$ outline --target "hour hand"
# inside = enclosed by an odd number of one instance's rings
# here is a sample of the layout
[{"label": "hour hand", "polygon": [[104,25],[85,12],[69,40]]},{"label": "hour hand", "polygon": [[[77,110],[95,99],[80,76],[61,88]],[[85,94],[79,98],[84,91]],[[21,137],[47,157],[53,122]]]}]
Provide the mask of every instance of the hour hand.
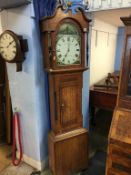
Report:
[{"label": "hour hand", "polygon": [[68,51],[65,55],[66,58],[68,54]]},{"label": "hour hand", "polygon": [[68,46],[68,49],[65,55],[66,58],[68,54],[69,51],[70,53],[70,48]]}]

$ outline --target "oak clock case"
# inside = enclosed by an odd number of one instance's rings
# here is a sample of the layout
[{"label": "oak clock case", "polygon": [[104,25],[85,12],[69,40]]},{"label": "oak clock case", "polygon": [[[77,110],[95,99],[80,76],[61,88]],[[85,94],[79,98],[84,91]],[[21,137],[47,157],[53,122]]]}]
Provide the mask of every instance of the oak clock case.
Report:
[{"label": "oak clock case", "polygon": [[5,60],[7,62],[12,63],[16,63],[17,65],[17,71],[21,71],[22,69],[22,62],[23,62],[25,58],[24,53],[28,51],[27,40],[24,40],[22,36],[19,36],[12,31],[8,30],[4,31],[0,36],[0,54],[1,58]]},{"label": "oak clock case", "polygon": [[[54,174],[61,175],[65,175],[71,173],[69,172],[78,171],[87,167],[88,161],[88,131],[82,127],[82,117],[83,119],[82,110],[82,97],[83,77],[83,73],[87,68],[85,64],[86,54],[85,55],[86,47],[86,38],[89,26],[90,20],[86,18],[83,12],[81,11],[73,15],[70,10],[67,14],[62,8],[63,7],[58,7],[54,15],[54,16],[46,18],[40,21],[41,32],[44,63],[44,68],[48,73],[49,87],[50,109],[51,126],[52,130],[49,134],[48,138],[49,142],[49,163],[52,170]],[[65,157],[65,161],[61,161],[63,156]],[[80,160],[79,165],[75,159]],[[72,147],[69,146],[72,145]]]},{"label": "oak clock case", "polygon": [[106,175],[110,175],[113,174],[117,175],[122,174],[130,175],[131,173],[131,16],[129,17],[122,17],[121,19],[125,26],[125,38],[122,59],[122,65],[121,69],[120,82],[118,94],[117,103],[113,116],[113,118],[110,130],[108,145],[108,154],[107,158]]},{"label": "oak clock case", "polygon": [[[55,14],[53,17],[49,18],[45,18],[43,24],[42,22],[40,23],[41,27],[42,34],[43,52],[44,58],[46,59],[43,59],[44,63],[44,67],[47,72],[57,72],[57,70],[61,70],[66,71],[66,69],[70,70],[79,68],[79,70],[83,71],[86,69],[85,62],[85,57],[86,49],[85,44],[85,39],[87,35],[90,20],[88,18],[88,22],[83,12],[81,12],[81,15],[75,14],[77,15],[72,15],[71,12],[67,13],[61,12],[65,15],[61,15],[60,9],[59,12]],[[74,60],[72,63],[65,62],[64,64],[58,64],[60,59],[60,61],[66,54],[68,59],[70,55],[70,50],[67,56],[68,47],[68,42],[72,47],[72,51],[74,51],[75,47],[78,51],[77,50],[73,53],[77,56],[78,54],[78,62]],[[63,45],[64,49],[64,52],[62,48],[62,52],[61,56],[58,52],[59,44],[60,41],[62,44],[62,39],[65,39],[65,45]],[[72,42],[67,41],[68,37],[67,38],[68,34],[74,41]],[[75,43],[79,45],[74,47],[73,48],[73,43]],[[59,55],[62,58],[58,58]],[[58,16],[58,13],[60,15],[62,16]],[[80,47],[80,51],[79,51],[79,47]],[[71,58],[74,59],[76,58]],[[64,60],[67,61],[69,60]]]},{"label": "oak clock case", "polygon": [[[87,35],[89,25],[89,21],[81,11],[79,14],[74,15],[70,12],[66,14],[58,7],[57,11],[53,17],[47,18],[42,21],[41,22],[42,39],[43,43],[44,65],[45,69],[49,74],[49,84],[50,104],[50,108],[51,124],[52,128],[55,133],[59,133],[71,130],[78,127],[82,127],[82,97],[83,77],[83,73],[87,68],[85,65],[85,61],[86,57],[85,53],[86,47],[86,43],[85,39]],[[70,45],[70,50],[68,49]]]}]

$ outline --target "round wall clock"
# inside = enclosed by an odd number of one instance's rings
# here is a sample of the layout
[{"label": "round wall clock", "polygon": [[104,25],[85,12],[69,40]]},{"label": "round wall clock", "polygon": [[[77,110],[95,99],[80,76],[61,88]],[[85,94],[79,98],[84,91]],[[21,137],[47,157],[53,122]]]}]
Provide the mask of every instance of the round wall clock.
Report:
[{"label": "round wall clock", "polygon": [[24,51],[25,53],[28,49],[27,44],[27,40],[23,40],[22,37],[23,36],[19,36],[13,32],[9,30],[7,30],[3,32],[0,36],[0,52],[1,58],[3,58],[6,62],[13,63],[17,63],[17,71],[21,71],[22,69],[22,62],[23,62],[25,58],[24,57]]}]

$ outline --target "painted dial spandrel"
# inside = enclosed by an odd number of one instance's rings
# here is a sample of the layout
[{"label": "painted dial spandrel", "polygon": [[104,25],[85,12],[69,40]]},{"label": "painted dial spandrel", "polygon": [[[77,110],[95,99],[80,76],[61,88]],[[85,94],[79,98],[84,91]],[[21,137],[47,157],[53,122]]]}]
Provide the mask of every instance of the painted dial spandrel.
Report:
[{"label": "painted dial spandrel", "polygon": [[62,25],[61,26],[58,33],[57,37],[56,48],[56,53],[57,65],[63,66],[66,65],[79,65],[81,62],[81,38],[80,33],[75,25],[70,23],[66,23]]},{"label": "painted dial spandrel", "polygon": [[14,39],[10,34],[6,33],[2,35],[0,39],[0,53],[2,57],[6,60],[10,61],[14,59],[17,53],[16,44],[15,40]]}]

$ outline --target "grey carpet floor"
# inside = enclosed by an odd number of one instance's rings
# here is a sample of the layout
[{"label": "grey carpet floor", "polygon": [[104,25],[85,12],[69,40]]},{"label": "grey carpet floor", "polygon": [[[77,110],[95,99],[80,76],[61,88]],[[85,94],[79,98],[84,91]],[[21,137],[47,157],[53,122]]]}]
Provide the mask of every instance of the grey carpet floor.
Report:
[{"label": "grey carpet floor", "polygon": [[90,159],[89,164],[88,170],[84,172],[81,172],[81,175],[105,175],[105,167],[106,157],[106,153],[101,151],[97,151],[99,152],[96,152],[94,156]]}]

